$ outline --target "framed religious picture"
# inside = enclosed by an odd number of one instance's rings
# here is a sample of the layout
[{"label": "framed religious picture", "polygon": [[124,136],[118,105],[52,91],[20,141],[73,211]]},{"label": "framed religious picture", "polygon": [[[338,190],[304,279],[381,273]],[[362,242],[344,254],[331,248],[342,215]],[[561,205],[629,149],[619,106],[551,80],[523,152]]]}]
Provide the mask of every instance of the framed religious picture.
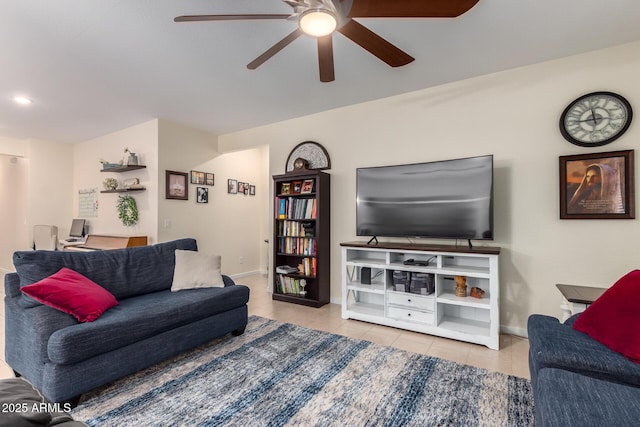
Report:
[{"label": "framed religious picture", "polygon": [[188,200],[188,173],[166,170],[166,199]]},{"label": "framed religious picture", "polygon": [[559,160],[560,174],[560,219],[635,219],[634,174],[634,150],[621,151],[607,152],[579,155],[561,156]]}]

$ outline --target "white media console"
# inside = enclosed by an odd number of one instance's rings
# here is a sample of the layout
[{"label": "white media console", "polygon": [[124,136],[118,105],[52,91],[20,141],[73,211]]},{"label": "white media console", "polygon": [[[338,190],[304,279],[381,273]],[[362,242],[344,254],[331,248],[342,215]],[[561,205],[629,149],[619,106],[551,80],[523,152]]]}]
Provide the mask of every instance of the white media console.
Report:
[{"label": "white media console", "polygon": [[[439,245],[406,244],[385,242],[370,245],[365,242],[342,242],[342,318],[359,320],[464,341],[483,345],[499,351],[499,273],[498,262],[500,247],[466,247]],[[394,285],[393,271],[432,274],[435,282],[434,292],[430,294],[420,294],[397,291]],[[467,296],[456,296],[454,276],[466,276]],[[472,287],[479,287],[485,292],[482,298],[470,297],[469,292]],[[407,260],[415,260],[419,265],[406,265]]]}]

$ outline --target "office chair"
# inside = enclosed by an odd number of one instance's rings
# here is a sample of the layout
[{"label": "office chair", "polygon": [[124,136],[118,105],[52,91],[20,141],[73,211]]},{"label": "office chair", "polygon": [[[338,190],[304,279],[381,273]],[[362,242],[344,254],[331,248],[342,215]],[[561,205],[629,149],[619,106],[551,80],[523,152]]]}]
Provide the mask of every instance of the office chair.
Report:
[{"label": "office chair", "polygon": [[33,248],[36,250],[57,250],[58,246],[58,230],[57,226],[51,225],[34,225],[33,244]]}]

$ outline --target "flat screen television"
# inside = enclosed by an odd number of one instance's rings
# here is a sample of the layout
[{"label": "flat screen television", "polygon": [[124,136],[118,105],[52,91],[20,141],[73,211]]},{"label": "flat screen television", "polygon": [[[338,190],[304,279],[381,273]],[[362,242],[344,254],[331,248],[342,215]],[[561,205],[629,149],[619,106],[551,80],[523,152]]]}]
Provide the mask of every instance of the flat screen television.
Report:
[{"label": "flat screen television", "polygon": [[356,210],[357,236],[419,237],[430,238],[480,240],[493,240],[493,155],[432,162],[376,167],[358,168],[356,172],[357,190],[357,205]]}]

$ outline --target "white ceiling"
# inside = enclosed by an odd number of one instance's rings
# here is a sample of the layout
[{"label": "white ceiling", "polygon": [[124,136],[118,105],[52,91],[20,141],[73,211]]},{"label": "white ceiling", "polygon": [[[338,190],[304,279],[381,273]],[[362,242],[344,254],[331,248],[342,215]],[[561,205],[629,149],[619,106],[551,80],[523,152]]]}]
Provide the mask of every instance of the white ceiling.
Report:
[{"label": "white ceiling", "polygon": [[[457,19],[361,19],[357,20],[417,59],[402,68],[391,68],[338,33],[334,36],[335,82],[319,83],[316,44],[312,38],[301,37],[253,72],[245,65],[296,28],[291,21],[253,21],[173,23],[174,16],[195,14],[290,13],[292,9],[280,0],[0,0],[0,137],[33,138],[72,143],[98,137],[155,118],[167,119],[216,134],[222,134],[459,80],[575,54],[640,40],[640,0],[482,0],[471,10]],[[28,107],[17,106],[10,97],[23,93],[35,101]]]}]

